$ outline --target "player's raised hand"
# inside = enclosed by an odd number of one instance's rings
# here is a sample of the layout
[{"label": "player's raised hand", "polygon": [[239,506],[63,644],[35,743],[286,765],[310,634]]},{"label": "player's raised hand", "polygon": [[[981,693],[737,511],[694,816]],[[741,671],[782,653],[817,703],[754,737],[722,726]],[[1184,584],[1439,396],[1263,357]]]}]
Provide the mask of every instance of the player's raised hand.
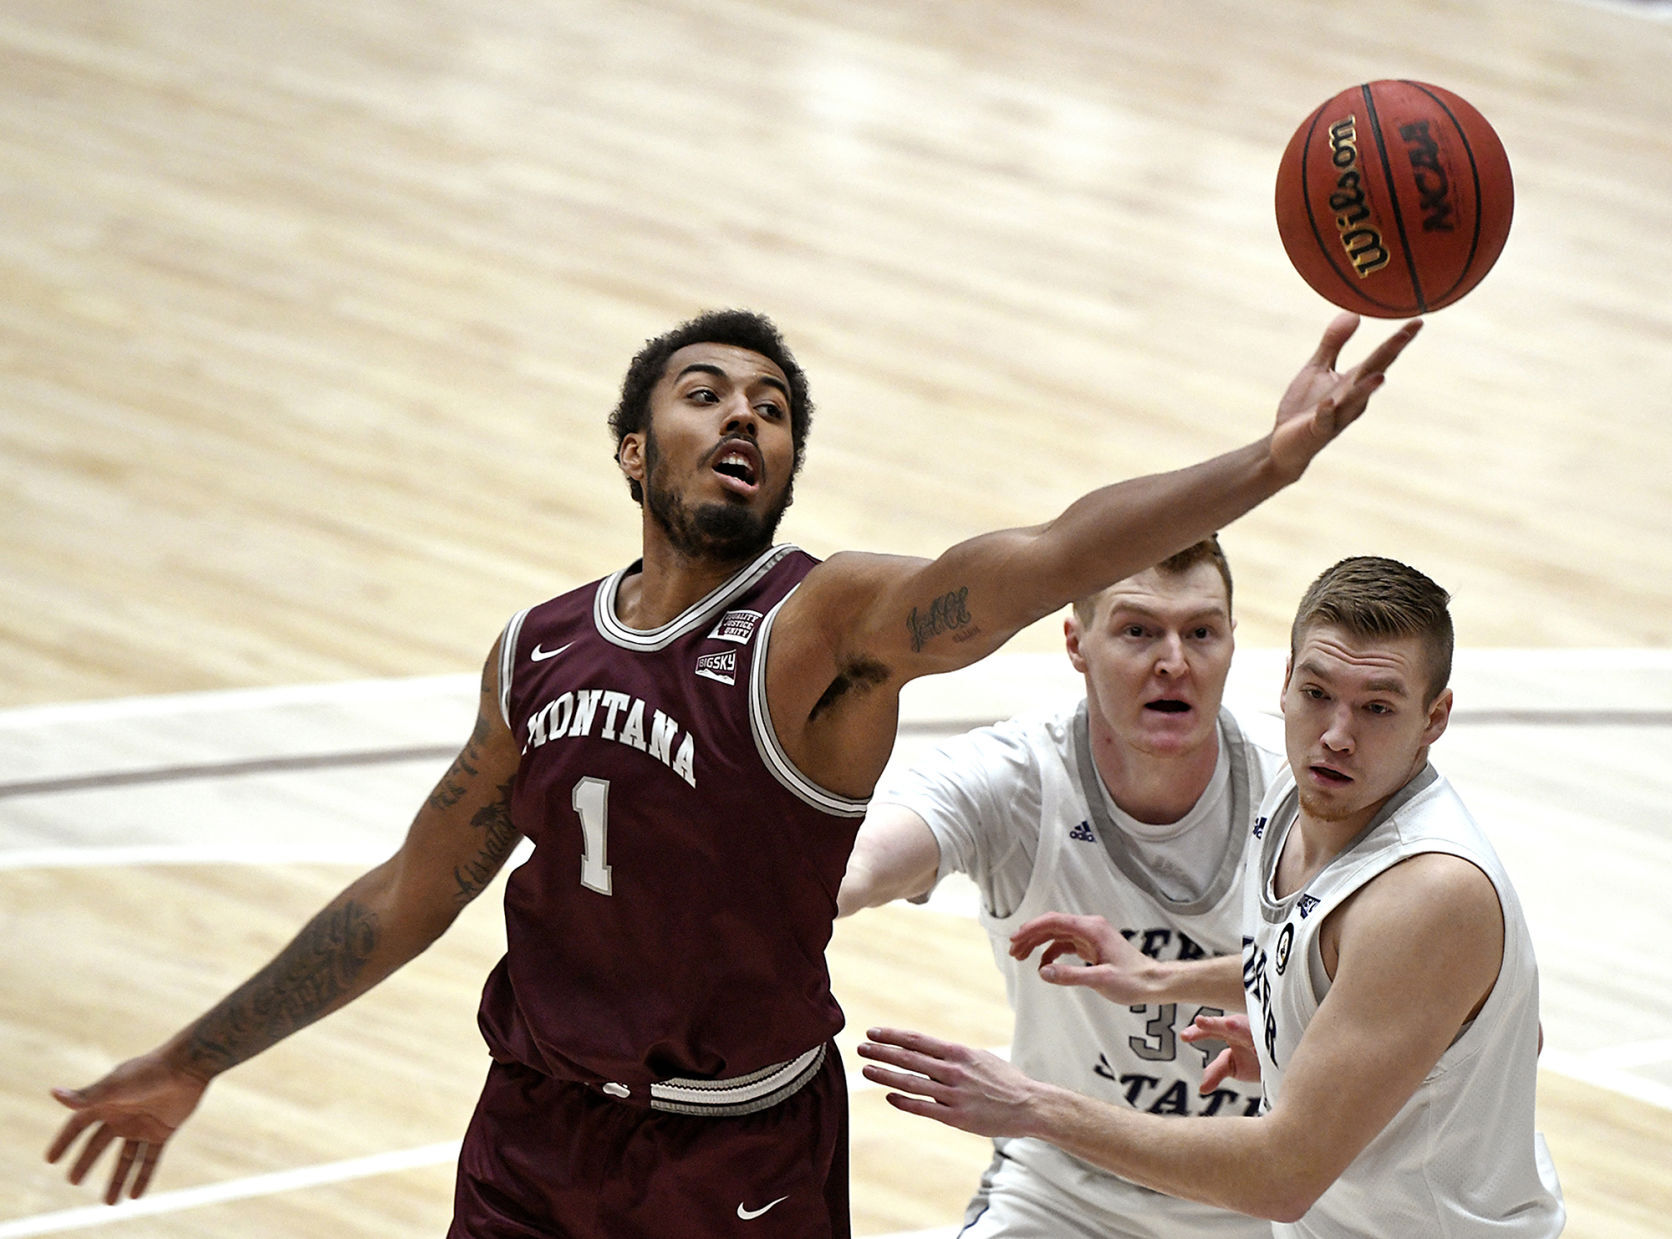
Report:
[{"label": "player's raised hand", "polygon": [[[1136,1004],[1148,1001],[1150,961],[1103,917],[1050,912],[1022,925],[1011,938],[1010,955],[1021,961],[1043,946],[1038,975],[1050,983],[1068,986],[1087,986],[1114,1002]],[[1085,966],[1057,961],[1071,955],[1085,961]]]},{"label": "player's raised hand", "polygon": [[52,1089],[52,1096],[73,1111],[46,1152],[46,1160],[56,1164],[84,1132],[92,1131],[67,1173],[71,1183],[80,1184],[109,1145],[117,1142],[120,1148],[104,1197],[107,1204],[116,1204],[127,1187],[130,1198],[140,1197],[150,1184],[164,1146],[197,1105],[209,1082],[169,1065],[160,1053],[154,1052],[122,1063],[99,1081],[83,1089]]},{"label": "player's raised hand", "polygon": [[1335,317],[1326,328],[1316,351],[1292,380],[1279,403],[1276,424],[1271,441],[1271,459],[1285,478],[1298,478],[1318,452],[1363,413],[1373,392],[1384,382],[1386,371],[1421,329],[1422,319],[1405,322],[1356,366],[1343,372],[1337,370],[1341,351],[1361,323],[1356,314],[1344,313]]}]

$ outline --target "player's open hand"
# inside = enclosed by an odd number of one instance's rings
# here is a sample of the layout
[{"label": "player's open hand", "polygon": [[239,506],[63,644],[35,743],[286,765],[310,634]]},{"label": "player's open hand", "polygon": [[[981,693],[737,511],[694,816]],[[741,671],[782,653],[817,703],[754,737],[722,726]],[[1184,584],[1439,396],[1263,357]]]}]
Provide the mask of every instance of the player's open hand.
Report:
[{"label": "player's open hand", "polygon": [[1271,459],[1285,478],[1298,478],[1317,453],[1363,413],[1373,392],[1385,381],[1386,371],[1421,329],[1421,319],[1407,321],[1371,352],[1360,364],[1342,373],[1337,370],[1341,350],[1360,324],[1359,316],[1348,313],[1336,316],[1325,330],[1317,350],[1291,382],[1279,404],[1276,424],[1271,441]]},{"label": "player's open hand", "polygon": [[1199,1012],[1189,1026],[1179,1032],[1180,1039],[1192,1045],[1213,1041],[1224,1042],[1226,1047],[1205,1067],[1200,1092],[1206,1096],[1228,1078],[1257,1083],[1262,1078],[1248,1015],[1241,1013],[1214,1016]]},{"label": "player's open hand", "polygon": [[155,1052],[121,1064],[102,1079],[84,1089],[52,1089],[53,1097],[73,1111],[46,1152],[46,1161],[56,1163],[85,1131],[92,1130],[67,1174],[71,1183],[80,1184],[109,1145],[119,1143],[119,1152],[104,1197],[106,1204],[116,1204],[127,1186],[131,1199],[141,1196],[150,1184],[165,1144],[195,1108],[207,1086],[207,1081],[171,1067]]},{"label": "player's open hand", "polygon": [[1030,1100],[1044,1087],[994,1054],[912,1032],[886,1028],[870,1028],[867,1041],[858,1046],[858,1055],[873,1060],[861,1073],[869,1080],[891,1090],[885,1099],[897,1109],[931,1118],[958,1129],[986,1136],[1029,1135]]},{"label": "player's open hand", "polygon": [[[1022,925],[1011,938],[1010,955],[1022,961],[1043,945],[1039,969],[1040,977],[1050,983],[1067,986],[1087,986],[1114,1002],[1135,1005],[1149,1001],[1152,963],[1103,917],[1050,912]],[[1084,965],[1060,962],[1065,956],[1076,956]]]}]

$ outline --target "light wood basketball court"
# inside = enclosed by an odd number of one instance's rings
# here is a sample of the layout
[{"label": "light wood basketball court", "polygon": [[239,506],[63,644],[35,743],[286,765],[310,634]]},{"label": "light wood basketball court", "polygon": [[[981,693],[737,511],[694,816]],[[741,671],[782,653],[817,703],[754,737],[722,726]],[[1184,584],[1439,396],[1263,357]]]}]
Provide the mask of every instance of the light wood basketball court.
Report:
[{"label": "light wood basketball court", "polygon": [[[1460,642],[1457,721],[1435,754],[1497,840],[1525,898],[1542,962],[1546,1043],[1540,1109],[1580,1239],[1672,1234],[1672,969],[1666,962],[1672,783],[1672,93],[1667,6],[1527,0],[1151,4],[682,2],[98,4],[18,0],[0,7],[0,1185],[0,1236],[438,1236],[448,1219],[452,1153],[481,1078],[474,998],[500,938],[490,892],[431,953],[358,1005],[231,1074],[171,1150],[148,1206],[107,1212],[40,1158],[61,1117],[46,1088],[84,1082],[175,1029],[266,958],[351,875],[388,852],[469,725],[473,673],[510,612],[632,559],[638,530],[603,424],[628,358],[644,338],[705,307],[740,303],[772,313],[810,372],[819,415],[785,535],[820,555],[851,546],[929,555],[980,529],[1040,521],[1098,482],[1182,464],[1254,437],[1331,313],[1288,267],[1271,221],[1272,174],[1293,125],[1340,87],[1379,76],[1433,80],[1473,101],[1504,137],[1517,177],[1517,222],[1500,265],[1464,303],[1435,315],[1371,410],[1299,485],[1227,531],[1240,620],[1235,699],[1256,710],[1272,703],[1287,617],[1305,582],[1340,555],[1371,551],[1415,562],[1454,592]],[[840,925],[831,961],[853,1044],[868,1023],[903,1023],[997,1047],[1010,1029],[986,945],[957,887],[926,909],[889,908]],[[985,1143],[891,1111],[875,1090],[854,1093],[855,1233],[948,1235],[986,1158]],[[1074,689],[1047,621],[985,669],[913,690],[897,761],[951,731]]]}]

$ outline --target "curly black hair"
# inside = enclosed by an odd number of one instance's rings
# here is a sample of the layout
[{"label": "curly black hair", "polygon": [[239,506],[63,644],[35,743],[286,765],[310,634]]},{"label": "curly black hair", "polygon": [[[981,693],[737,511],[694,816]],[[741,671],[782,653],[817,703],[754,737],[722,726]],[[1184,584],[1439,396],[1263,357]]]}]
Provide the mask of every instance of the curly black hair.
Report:
[{"label": "curly black hair", "polygon": [[[782,370],[789,383],[792,439],[794,446],[793,477],[801,467],[813,412],[806,377],[771,320],[756,312],[739,309],[726,309],[706,312],[650,340],[633,359],[624,378],[620,399],[608,421],[616,440],[617,458],[625,435],[644,431],[649,417],[651,391],[664,374],[668,360],[676,351],[695,343],[724,344],[746,349],[768,358]],[[634,501],[642,502],[642,489],[637,481],[627,480]]]}]

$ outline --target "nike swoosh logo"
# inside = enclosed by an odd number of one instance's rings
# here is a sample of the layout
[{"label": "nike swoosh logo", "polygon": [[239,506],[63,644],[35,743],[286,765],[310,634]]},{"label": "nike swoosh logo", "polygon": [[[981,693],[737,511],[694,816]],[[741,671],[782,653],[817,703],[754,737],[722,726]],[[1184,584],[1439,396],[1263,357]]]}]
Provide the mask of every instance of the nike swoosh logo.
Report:
[{"label": "nike swoosh logo", "polygon": [[543,661],[558,656],[568,649],[574,642],[570,642],[554,650],[545,651],[537,644],[530,654],[531,661]]},{"label": "nike swoosh logo", "polygon": [[756,1210],[748,1210],[741,1202],[737,1209],[737,1216],[743,1220],[751,1220],[762,1215],[787,1198],[785,1195]]}]

